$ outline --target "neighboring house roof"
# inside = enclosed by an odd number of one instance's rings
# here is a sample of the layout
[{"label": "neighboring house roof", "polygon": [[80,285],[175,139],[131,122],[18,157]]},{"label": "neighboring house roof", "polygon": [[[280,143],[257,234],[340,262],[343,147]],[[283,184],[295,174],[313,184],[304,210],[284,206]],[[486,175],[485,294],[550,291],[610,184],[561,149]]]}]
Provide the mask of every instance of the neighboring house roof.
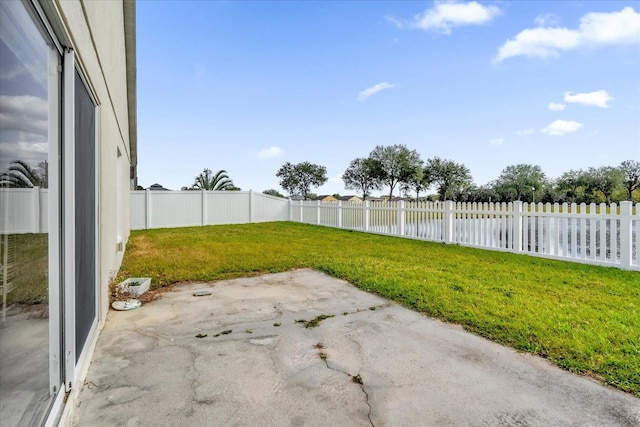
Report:
[{"label": "neighboring house roof", "polygon": [[297,195],[293,196],[292,196],[288,199],[295,201],[302,201],[305,199],[301,196]]},{"label": "neighboring house roof", "polygon": [[320,195],[314,200],[326,201],[324,202],[331,201],[337,201],[337,200],[334,196],[330,195]]},{"label": "neighboring house roof", "polygon": [[359,196],[353,195],[344,195],[346,196],[341,196],[339,200],[344,201],[362,201],[362,200]]},{"label": "neighboring house roof", "polygon": [[153,184],[148,189],[152,191],[172,191],[168,189],[157,183]]}]

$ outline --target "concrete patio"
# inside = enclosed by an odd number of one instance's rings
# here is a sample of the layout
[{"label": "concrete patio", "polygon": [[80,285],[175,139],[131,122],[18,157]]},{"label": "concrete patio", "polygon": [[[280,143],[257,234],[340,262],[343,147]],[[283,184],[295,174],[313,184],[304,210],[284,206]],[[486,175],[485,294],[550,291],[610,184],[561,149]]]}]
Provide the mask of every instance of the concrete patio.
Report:
[{"label": "concrete patio", "polygon": [[[290,272],[214,283],[177,286],[160,299],[128,312],[111,312],[100,336],[89,372],[77,405],[72,414],[72,425],[87,426],[246,426],[401,426],[424,425],[575,425],[640,426],[640,399],[564,371],[540,358],[522,354],[466,332],[459,327],[439,322],[359,290],[347,283],[307,269]],[[199,289],[211,292],[208,296],[193,296]],[[318,319],[316,328],[303,322]],[[335,316],[322,320],[321,315]]]}]

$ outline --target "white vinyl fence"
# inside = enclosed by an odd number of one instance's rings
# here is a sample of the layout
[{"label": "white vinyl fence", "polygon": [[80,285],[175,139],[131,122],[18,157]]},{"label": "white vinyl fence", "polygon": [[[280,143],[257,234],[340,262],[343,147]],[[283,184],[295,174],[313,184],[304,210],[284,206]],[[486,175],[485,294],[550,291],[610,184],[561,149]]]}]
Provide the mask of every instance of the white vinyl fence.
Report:
[{"label": "white vinyl fence", "polygon": [[[640,205],[629,202],[607,205],[530,204],[519,202],[506,203],[400,202],[328,203],[291,201],[251,191],[145,191],[131,191],[131,230],[144,229],[277,221],[290,221],[489,249],[640,271]],[[41,233],[47,231],[47,189],[0,189],[0,233]]]},{"label": "white vinyl fence", "polygon": [[288,200],[251,191],[144,191],[131,191],[131,230],[142,229],[178,227],[205,225],[231,224],[288,220]]},{"label": "white vinyl fence", "polygon": [[291,221],[432,241],[533,255],[543,257],[636,270],[640,270],[637,248],[640,248],[640,204],[635,205],[635,214],[632,202],[622,202],[618,205],[594,204],[530,204],[519,202],[503,203],[401,202],[367,202],[355,204],[304,202],[291,202]]},{"label": "white vinyl fence", "polygon": [[48,233],[48,190],[36,187],[34,188],[0,188],[0,233],[7,234],[32,233]]}]

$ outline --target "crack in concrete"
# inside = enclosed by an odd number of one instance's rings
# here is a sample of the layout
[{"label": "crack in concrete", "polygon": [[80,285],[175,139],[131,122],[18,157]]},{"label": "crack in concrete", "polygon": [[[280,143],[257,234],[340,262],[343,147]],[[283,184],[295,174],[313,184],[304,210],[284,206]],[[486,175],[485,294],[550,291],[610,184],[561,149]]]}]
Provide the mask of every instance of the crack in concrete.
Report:
[{"label": "crack in concrete", "polygon": [[192,371],[191,378],[189,369],[185,374],[185,379],[190,380],[191,382],[192,402],[197,402],[198,404],[201,399],[197,399],[197,388],[199,383],[198,379],[200,375],[200,373],[196,367],[196,360],[199,355],[189,346],[187,346],[186,349],[191,356],[191,365]]},{"label": "crack in concrete", "polygon": [[358,308],[354,311],[345,311],[341,313],[344,316],[356,314],[369,311],[375,311],[390,307],[394,305],[394,303],[390,302],[382,304],[374,305],[373,305],[366,308]]},{"label": "crack in concrete", "polygon": [[[363,382],[359,381],[353,381],[354,376],[343,370],[329,366],[329,363],[326,357],[321,357],[321,359],[324,363],[328,369],[344,374],[350,377],[354,383],[358,384],[365,396],[365,402],[369,408],[367,415],[368,420],[372,427],[376,427],[371,417],[372,407],[369,401],[369,395],[364,386]],[[360,376],[359,371],[356,376]]]},{"label": "crack in concrete", "polygon": [[361,389],[365,395],[365,399],[366,403],[369,408],[367,416],[370,423],[372,427],[376,427],[375,426],[371,418],[372,407],[369,401],[369,395],[365,388],[364,389],[364,384],[360,384]]},{"label": "crack in concrete", "polygon": [[155,338],[162,339],[172,342],[174,341],[174,339],[158,334],[152,332],[146,331],[141,330],[134,326],[133,331],[142,335],[143,335]]}]

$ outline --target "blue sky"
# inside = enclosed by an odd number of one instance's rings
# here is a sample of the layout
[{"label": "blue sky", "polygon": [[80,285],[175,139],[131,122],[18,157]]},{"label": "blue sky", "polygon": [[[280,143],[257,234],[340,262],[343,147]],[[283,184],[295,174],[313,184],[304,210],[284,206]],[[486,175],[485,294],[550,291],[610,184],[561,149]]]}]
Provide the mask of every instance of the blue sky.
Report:
[{"label": "blue sky", "polygon": [[138,173],[140,186],[158,183],[175,190],[189,185],[204,168],[227,170],[235,184],[245,190],[279,189],[276,171],[283,163],[309,161],[327,167],[329,183],[313,191],[319,194],[347,193],[340,177],[352,159],[367,156],[376,145],[404,144],[418,151],[424,160],[438,155],[467,165],[479,186],[494,180],[507,165],[526,163],[539,165],[551,179],[570,169],[616,165],[627,159],[640,159],[640,1],[494,1],[490,2],[278,1],[270,2],[138,1],[137,6],[138,98]]}]

